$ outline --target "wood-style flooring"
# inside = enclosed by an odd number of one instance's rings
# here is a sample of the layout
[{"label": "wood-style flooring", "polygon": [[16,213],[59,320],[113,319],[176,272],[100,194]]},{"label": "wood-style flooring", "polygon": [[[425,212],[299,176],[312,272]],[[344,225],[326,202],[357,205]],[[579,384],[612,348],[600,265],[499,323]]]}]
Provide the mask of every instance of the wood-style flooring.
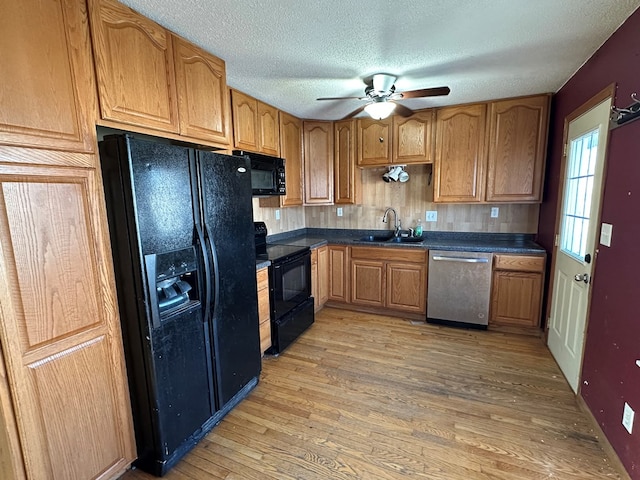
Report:
[{"label": "wood-style flooring", "polygon": [[[164,477],[169,480],[200,479],[278,479],[386,479],[417,478],[444,480],[506,479],[620,479],[551,355],[538,337],[415,324],[402,319],[326,308],[316,315],[316,323],[278,358],[264,358],[260,384],[204,440]],[[133,469],[122,478],[126,480],[153,479],[150,475]]]}]

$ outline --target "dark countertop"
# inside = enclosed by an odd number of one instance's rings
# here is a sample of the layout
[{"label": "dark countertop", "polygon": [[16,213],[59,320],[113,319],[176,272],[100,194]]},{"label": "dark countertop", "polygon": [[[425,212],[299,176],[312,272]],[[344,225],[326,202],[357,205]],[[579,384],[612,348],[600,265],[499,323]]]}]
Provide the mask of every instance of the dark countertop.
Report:
[{"label": "dark countertop", "polygon": [[389,248],[414,248],[434,250],[530,254],[542,255],[546,251],[533,241],[535,235],[529,234],[472,233],[462,232],[423,232],[423,241],[414,243],[370,242],[361,240],[364,236],[391,234],[389,230],[363,230],[306,228],[267,237],[268,243],[276,243],[293,245],[308,246],[314,248],[330,243],[357,246],[369,246]]},{"label": "dark countertop", "polygon": [[265,268],[271,265],[271,261],[267,260],[256,260],[256,270],[261,270],[259,269]]}]

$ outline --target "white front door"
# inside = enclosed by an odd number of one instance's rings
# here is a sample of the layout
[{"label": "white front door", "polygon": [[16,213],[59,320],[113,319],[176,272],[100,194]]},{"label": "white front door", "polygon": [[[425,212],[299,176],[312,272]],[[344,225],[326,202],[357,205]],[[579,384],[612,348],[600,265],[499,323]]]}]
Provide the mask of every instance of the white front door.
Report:
[{"label": "white front door", "polygon": [[586,322],[595,248],[596,234],[599,230],[597,223],[599,216],[603,171],[610,113],[611,97],[604,101],[569,123],[562,206],[560,213],[559,233],[555,248],[555,264],[548,338],[548,346],[573,390],[577,392],[580,379]]}]

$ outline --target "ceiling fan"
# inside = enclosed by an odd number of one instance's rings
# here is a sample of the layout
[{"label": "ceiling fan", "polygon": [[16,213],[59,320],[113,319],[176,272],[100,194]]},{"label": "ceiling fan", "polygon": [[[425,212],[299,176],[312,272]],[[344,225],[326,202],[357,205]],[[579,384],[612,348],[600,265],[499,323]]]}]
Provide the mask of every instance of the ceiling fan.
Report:
[{"label": "ceiling fan", "polygon": [[380,73],[373,75],[370,83],[366,83],[365,96],[357,97],[326,97],[316,99],[318,100],[335,100],[352,99],[367,100],[370,102],[355,110],[342,119],[348,119],[354,117],[364,110],[373,118],[378,119],[382,119],[387,117],[394,111],[398,114],[405,117],[410,116],[414,111],[396,102],[403,99],[447,95],[450,93],[450,88],[445,86],[400,92],[396,92],[394,83],[398,77],[388,74]]}]

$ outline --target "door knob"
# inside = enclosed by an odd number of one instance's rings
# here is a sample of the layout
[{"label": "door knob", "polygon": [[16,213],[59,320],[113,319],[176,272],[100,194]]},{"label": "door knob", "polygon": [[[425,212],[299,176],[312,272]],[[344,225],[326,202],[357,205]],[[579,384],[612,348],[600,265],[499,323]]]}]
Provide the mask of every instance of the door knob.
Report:
[{"label": "door knob", "polygon": [[586,273],[582,274],[576,274],[574,278],[577,281],[582,281],[587,284],[589,283],[589,275]]}]

